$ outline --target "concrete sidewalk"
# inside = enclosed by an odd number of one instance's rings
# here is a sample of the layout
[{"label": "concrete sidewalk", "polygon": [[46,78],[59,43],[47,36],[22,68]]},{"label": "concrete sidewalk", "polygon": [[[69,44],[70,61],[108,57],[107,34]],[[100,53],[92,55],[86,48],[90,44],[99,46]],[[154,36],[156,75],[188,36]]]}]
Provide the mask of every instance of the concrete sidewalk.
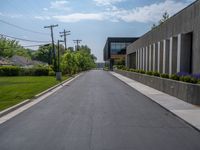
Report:
[{"label": "concrete sidewalk", "polygon": [[200,130],[200,107],[198,106],[187,103],[175,97],[174,97],[162,92],[140,83],[136,81],[126,77],[114,72],[110,72],[111,74],[127,84],[131,87],[148,97],[152,100],[171,112],[185,121],[195,128],[199,130]]}]

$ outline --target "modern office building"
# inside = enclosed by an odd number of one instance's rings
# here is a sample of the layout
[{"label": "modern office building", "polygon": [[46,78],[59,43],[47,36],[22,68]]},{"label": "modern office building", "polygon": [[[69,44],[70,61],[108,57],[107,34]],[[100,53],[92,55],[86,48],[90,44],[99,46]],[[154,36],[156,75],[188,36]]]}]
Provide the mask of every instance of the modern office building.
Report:
[{"label": "modern office building", "polygon": [[112,71],[113,65],[118,64],[125,64],[126,51],[126,47],[138,39],[139,38],[127,37],[108,37],[104,48],[104,60],[109,66]]},{"label": "modern office building", "polygon": [[154,29],[145,34],[138,40],[127,47],[127,67],[145,70],[146,71],[156,71],[162,73],[173,74],[179,72],[186,72],[195,74],[196,73],[200,73],[200,1],[198,0],[193,3],[181,11],[176,14],[160,25]]}]

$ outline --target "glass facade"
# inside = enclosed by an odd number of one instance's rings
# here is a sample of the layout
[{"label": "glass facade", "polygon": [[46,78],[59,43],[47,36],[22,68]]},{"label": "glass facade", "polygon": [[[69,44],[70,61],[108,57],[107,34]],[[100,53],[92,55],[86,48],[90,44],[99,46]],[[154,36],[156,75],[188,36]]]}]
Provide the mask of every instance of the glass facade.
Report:
[{"label": "glass facade", "polygon": [[131,43],[122,43],[112,42],[110,43],[111,55],[125,55],[126,53],[126,47]]}]

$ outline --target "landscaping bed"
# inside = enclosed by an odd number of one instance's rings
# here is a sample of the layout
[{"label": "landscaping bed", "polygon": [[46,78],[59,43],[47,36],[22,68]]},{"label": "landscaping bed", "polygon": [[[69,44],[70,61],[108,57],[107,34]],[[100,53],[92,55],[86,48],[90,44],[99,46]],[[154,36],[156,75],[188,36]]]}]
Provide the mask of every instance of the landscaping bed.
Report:
[{"label": "landscaping bed", "polygon": [[142,83],[158,90],[168,94],[176,97],[189,103],[200,105],[200,85],[198,84],[189,83],[175,80],[177,79],[175,75],[171,77],[175,79],[174,80],[166,78],[165,76],[163,77],[162,78],[155,74],[156,75],[152,75],[144,74],[144,72],[138,73],[136,72],[123,70],[119,69],[114,69],[115,72],[125,76]]}]

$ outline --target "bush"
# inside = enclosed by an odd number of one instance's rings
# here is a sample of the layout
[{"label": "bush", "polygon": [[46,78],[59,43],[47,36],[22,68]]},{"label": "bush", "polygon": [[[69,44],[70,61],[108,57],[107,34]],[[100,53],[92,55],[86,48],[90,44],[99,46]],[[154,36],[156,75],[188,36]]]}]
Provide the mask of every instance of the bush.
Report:
[{"label": "bush", "polygon": [[200,80],[198,80],[197,84],[200,84]]},{"label": "bush", "polygon": [[145,74],[145,71],[143,70],[139,70],[139,73],[144,74]]},{"label": "bush", "polygon": [[49,70],[48,75],[51,76],[55,76],[55,73],[51,67],[49,67]]},{"label": "bush", "polygon": [[52,74],[56,75],[55,74],[53,70],[51,68],[45,67],[28,68],[22,68],[15,66],[1,66],[0,69],[0,76],[48,76],[51,71],[51,75],[54,75]]},{"label": "bush", "polygon": [[180,80],[184,82],[193,83],[197,83],[198,81],[198,80],[188,75],[186,76],[184,76],[180,77]]},{"label": "bush", "polygon": [[170,79],[179,81],[179,76],[175,74],[174,74],[170,76]]},{"label": "bush", "polygon": [[153,72],[151,71],[147,71],[146,74],[149,75],[153,75]]},{"label": "bush", "polygon": [[49,74],[49,69],[47,68],[34,68],[34,75],[37,76],[48,76]]},{"label": "bush", "polygon": [[129,71],[130,71],[130,69],[126,67],[122,70]]},{"label": "bush", "polygon": [[152,72],[153,76],[155,76],[160,77],[160,73],[158,72],[153,72],[153,74]]},{"label": "bush", "polygon": [[123,65],[116,65],[117,70],[118,69],[122,69],[123,71],[126,67]]},{"label": "bush", "polygon": [[135,69],[129,69],[129,71],[134,72],[135,72]]},{"label": "bush", "polygon": [[165,78],[169,78],[169,75],[167,74],[161,74],[160,77]]},{"label": "bush", "polygon": [[0,69],[0,76],[18,76],[20,72],[20,68],[15,66],[1,66]]},{"label": "bush", "polygon": [[137,69],[136,68],[135,72],[138,73],[141,71]]},{"label": "bush", "polygon": [[19,75],[22,76],[34,76],[34,69],[32,68],[20,68],[20,72]]},{"label": "bush", "polygon": [[109,70],[108,67],[104,67],[103,69],[104,71],[108,71]]}]

